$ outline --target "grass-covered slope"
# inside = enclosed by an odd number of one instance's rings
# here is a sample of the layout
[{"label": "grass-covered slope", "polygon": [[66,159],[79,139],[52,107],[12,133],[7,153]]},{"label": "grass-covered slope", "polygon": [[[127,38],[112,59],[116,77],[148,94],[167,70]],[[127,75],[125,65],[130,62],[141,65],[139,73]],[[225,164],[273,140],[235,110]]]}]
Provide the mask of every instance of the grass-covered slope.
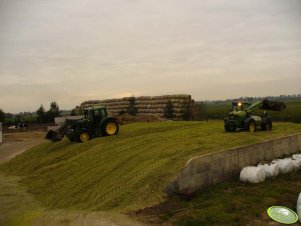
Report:
[{"label": "grass-covered slope", "polygon": [[62,208],[96,210],[116,209],[123,210],[137,209],[156,204],[164,199],[163,191],[168,182],[173,178],[190,157],[197,155],[224,150],[232,147],[250,144],[299,132],[301,131],[301,124],[281,123],[275,123],[273,132],[257,132],[253,134],[247,132],[225,133],[222,122],[159,122],[157,123],[136,123],[122,126],[120,132],[117,136],[105,137],[94,139],[85,143],[73,143],[66,139],[58,143],[46,142],[35,147],[18,156],[14,159],[0,166],[0,170],[11,175],[23,176],[22,183],[46,206],[52,208]]}]

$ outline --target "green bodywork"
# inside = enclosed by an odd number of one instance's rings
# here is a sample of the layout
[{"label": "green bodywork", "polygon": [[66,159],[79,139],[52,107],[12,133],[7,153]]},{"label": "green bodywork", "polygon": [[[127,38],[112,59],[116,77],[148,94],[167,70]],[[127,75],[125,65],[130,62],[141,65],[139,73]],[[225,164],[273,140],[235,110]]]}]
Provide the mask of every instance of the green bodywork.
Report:
[{"label": "green bodywork", "polygon": [[[269,101],[266,99],[262,101],[257,101],[253,103],[243,102],[232,102],[232,110],[224,120],[224,126],[226,131],[234,132],[237,129],[249,130],[253,132],[259,127],[263,130],[271,130],[272,124],[271,118],[267,115],[266,110],[281,111],[285,108],[285,104],[281,102]],[[254,111],[258,109],[264,110],[261,116],[253,115]]]},{"label": "green bodywork", "polygon": [[108,116],[106,108],[103,106],[94,106],[96,107],[84,108],[84,117],[76,120],[72,119],[66,119],[64,123],[61,127],[56,130],[50,130],[47,134],[45,138],[52,141],[59,141],[66,135],[70,141],[80,141],[80,135],[84,132],[88,133],[89,139],[93,138],[107,135],[105,129],[105,125],[109,122],[113,122],[117,127],[116,133],[114,135],[118,133],[119,125],[115,117]]}]

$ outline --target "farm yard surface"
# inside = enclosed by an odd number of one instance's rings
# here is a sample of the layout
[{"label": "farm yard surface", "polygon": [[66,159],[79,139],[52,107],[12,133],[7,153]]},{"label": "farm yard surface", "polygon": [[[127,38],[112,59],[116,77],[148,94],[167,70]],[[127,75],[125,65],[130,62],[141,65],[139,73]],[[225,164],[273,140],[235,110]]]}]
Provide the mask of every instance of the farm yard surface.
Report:
[{"label": "farm yard surface", "polygon": [[22,132],[6,133],[3,138],[4,139],[4,143],[0,145],[0,163],[1,163],[10,159],[21,153],[34,146],[44,141],[45,132],[39,131],[31,131],[26,133]]},{"label": "farm yard surface", "polygon": [[[59,219],[67,223],[62,225],[77,225],[72,223],[73,216],[82,211],[78,218],[91,214],[95,216],[100,211],[105,211],[113,214],[134,212],[164,202],[167,198],[164,193],[165,186],[173,179],[189,158],[199,155],[225,150],[233,147],[247,145],[296,133],[301,132],[301,124],[287,123],[274,123],[272,131],[264,132],[259,131],[255,133],[244,132],[226,133],[223,129],[223,123],[219,121],[205,122],[154,122],[134,123],[121,126],[120,133],[116,136],[105,137],[94,139],[85,143],[73,143],[66,139],[60,142],[54,143],[46,141],[32,148],[0,166],[1,176],[0,181],[7,181],[1,184],[0,193],[0,200],[12,203],[14,197],[16,202],[23,202],[23,209],[17,210],[1,205],[2,211],[8,213],[0,218],[0,222],[8,222],[12,225],[23,225],[19,222],[38,222],[41,216],[46,212],[51,219],[51,214],[58,216],[63,213],[71,217],[69,218]],[[9,187],[15,187],[16,195],[6,193]],[[112,219],[125,217],[118,215],[114,215]],[[126,218],[125,222],[132,222]]]}]

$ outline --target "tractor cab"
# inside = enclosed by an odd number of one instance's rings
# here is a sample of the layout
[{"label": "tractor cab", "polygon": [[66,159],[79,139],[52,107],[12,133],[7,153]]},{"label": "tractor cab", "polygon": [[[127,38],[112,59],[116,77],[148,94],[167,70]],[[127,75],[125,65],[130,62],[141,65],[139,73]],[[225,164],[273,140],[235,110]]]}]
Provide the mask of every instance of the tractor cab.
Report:
[{"label": "tractor cab", "polygon": [[107,111],[105,107],[103,106],[97,106],[95,107],[91,107],[84,109],[85,119],[90,121],[91,122],[95,125],[99,125],[99,124],[103,118],[107,117]]},{"label": "tractor cab", "polygon": [[236,102],[232,102],[232,107],[231,111],[242,111],[246,108],[252,104],[248,102],[242,102],[238,101]]},{"label": "tractor cab", "polygon": [[85,108],[84,111],[85,115],[85,119],[90,125],[90,131],[94,131],[89,133],[94,135],[94,136],[115,135],[118,131],[118,123],[116,119],[112,117],[108,116],[108,114],[105,106],[91,106],[93,107]]}]

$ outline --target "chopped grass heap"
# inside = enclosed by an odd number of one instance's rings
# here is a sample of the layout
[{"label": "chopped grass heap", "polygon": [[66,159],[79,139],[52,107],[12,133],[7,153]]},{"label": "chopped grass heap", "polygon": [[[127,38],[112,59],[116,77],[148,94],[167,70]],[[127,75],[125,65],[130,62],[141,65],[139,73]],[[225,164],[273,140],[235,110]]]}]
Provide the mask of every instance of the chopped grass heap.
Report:
[{"label": "chopped grass heap", "polygon": [[10,161],[0,166],[0,170],[11,175],[22,176],[22,184],[28,188],[29,192],[35,195],[46,207],[53,208],[84,209],[89,210],[134,210],[157,204],[165,198],[163,191],[166,186],[183,166],[190,157],[224,150],[230,148],[254,143],[296,133],[301,131],[301,124],[283,123],[275,123],[272,132],[257,132],[252,134],[248,132],[224,133],[222,122],[173,122],[135,123],[122,126],[120,133],[116,136],[98,138],[84,143],[73,143],[66,139],[57,143],[45,142],[29,150]]}]

